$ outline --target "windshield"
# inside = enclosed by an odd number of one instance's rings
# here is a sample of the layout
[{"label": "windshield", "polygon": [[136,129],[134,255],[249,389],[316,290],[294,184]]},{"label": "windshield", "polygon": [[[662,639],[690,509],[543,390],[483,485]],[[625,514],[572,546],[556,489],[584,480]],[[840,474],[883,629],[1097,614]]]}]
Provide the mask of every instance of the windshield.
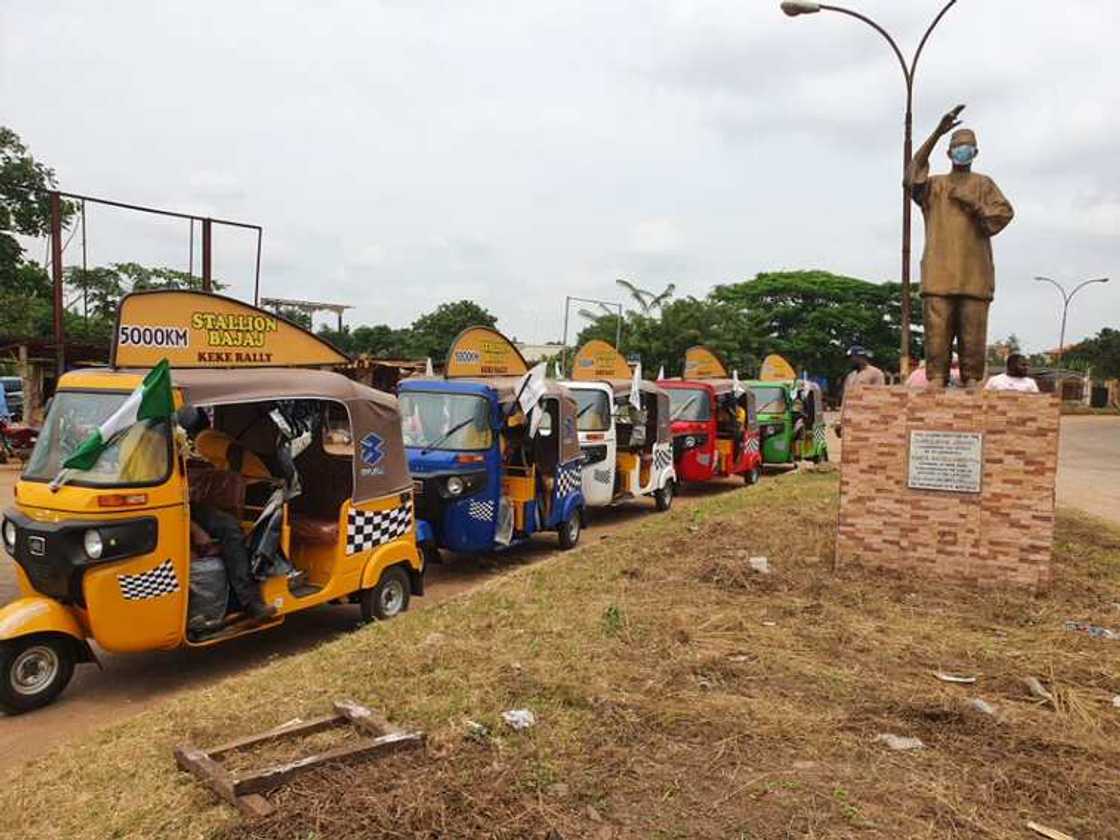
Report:
[{"label": "windshield", "polygon": [[756,413],[761,414],[785,414],[787,407],[784,388],[774,386],[764,386],[762,387],[752,387],[751,391],[755,394],[757,406]]},{"label": "windshield", "polygon": [[707,421],[711,418],[709,396],[707,391],[703,389],[669,388],[671,410],[670,415],[673,420],[698,421]]},{"label": "windshield", "polygon": [[577,420],[577,430],[582,431],[606,431],[610,429],[611,407],[611,400],[606,393],[596,390],[590,390],[572,389],[572,393],[578,403]]},{"label": "windshield", "polygon": [[[24,479],[36,481],[52,481],[62,469],[62,464],[92,432],[128,398],[128,393],[86,392],[62,392],[55,394],[43,428],[23,474]],[[170,464],[170,443],[169,424],[167,420],[148,420],[134,424],[103,452],[91,471],[73,471],[70,483],[96,486],[147,485],[160,483],[168,476]]]},{"label": "windshield", "polygon": [[482,396],[426,392],[403,392],[399,397],[405,446],[445,450],[468,451],[487,450],[492,444],[489,403]]}]

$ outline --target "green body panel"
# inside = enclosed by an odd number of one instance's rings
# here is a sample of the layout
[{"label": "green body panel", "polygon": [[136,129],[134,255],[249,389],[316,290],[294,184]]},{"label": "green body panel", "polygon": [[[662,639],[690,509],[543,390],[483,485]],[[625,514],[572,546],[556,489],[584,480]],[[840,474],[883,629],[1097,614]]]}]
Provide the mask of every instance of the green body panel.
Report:
[{"label": "green body panel", "polygon": [[[823,417],[823,410],[817,412],[816,421],[811,429],[804,429],[805,440],[800,446],[800,456],[795,454],[796,442],[794,435],[795,417],[792,407],[792,394],[796,383],[788,382],[756,381],[745,382],[747,387],[779,387],[784,391],[787,407],[784,413],[758,413],[758,422],[763,431],[762,455],[765,464],[790,464],[800,460],[828,460],[826,427]],[[771,432],[766,430],[774,426],[781,426],[779,430]]]}]

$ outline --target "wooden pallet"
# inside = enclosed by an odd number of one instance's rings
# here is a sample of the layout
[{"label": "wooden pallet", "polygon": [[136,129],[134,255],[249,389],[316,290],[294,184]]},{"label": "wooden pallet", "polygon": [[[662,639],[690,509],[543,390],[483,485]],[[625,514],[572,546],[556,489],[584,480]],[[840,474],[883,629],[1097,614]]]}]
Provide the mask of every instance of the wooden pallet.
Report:
[{"label": "wooden pallet", "polygon": [[[348,700],[334,702],[334,714],[285,725],[261,733],[240,738],[206,750],[187,744],[176,747],[173,754],[180,769],[191,773],[219,797],[237,808],[245,816],[255,818],[269,815],[275,809],[262,794],[283,785],[299,774],[333,761],[368,760],[401,751],[424,748],[425,734],[417,732],[406,732],[390,724],[384,716],[375,711]],[[356,742],[284,763],[232,774],[217,760],[232,752],[295,736],[304,736],[343,725],[351,725],[367,736]]]}]

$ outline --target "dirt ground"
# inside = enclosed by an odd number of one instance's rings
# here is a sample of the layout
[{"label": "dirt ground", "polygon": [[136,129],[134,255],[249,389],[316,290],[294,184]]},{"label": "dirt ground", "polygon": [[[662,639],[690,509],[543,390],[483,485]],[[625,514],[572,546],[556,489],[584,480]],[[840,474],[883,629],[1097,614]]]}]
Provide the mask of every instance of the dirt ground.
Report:
[{"label": "dirt ground", "polygon": [[[130,717],[185,690],[213,684],[226,677],[281,657],[301,653],[361,626],[357,606],[325,606],[291,616],[279,628],[237,639],[217,647],[121,655],[97,651],[103,667],[81,666],[58,702],[33,714],[16,717],[0,717],[0,771],[27,762],[57,744],[106,723]],[[425,597],[413,599],[411,609],[431,608],[511,570],[558,554],[555,535],[545,535],[502,556],[482,559],[463,558],[428,569]],[[653,500],[641,500],[611,509],[594,511],[580,541],[585,544],[599,544],[628,523],[653,514]],[[674,505],[686,507],[701,499],[743,488],[742,482],[729,480],[691,489],[676,499]],[[0,605],[19,597],[11,561],[6,556],[0,564]],[[6,507],[11,499],[18,471],[4,468],[0,472],[0,499]]]},{"label": "dirt ground", "polygon": [[[325,607],[295,615],[275,630],[242,638],[216,648],[101,657],[104,671],[91,666],[79,667],[69,688],[55,705],[27,716],[0,719],[0,769],[20,765],[57,744],[97,726],[131,716],[187,689],[211,684],[240,671],[307,650],[358,627],[357,607]],[[1120,419],[1105,417],[1068,417],[1063,419],[1058,490],[1058,504],[1076,507],[1120,523]],[[515,568],[556,555],[555,539],[545,535],[532,544],[498,558],[480,562],[468,559],[430,568],[427,596],[413,601],[413,609],[430,608]],[[629,523],[649,515],[652,502],[645,501],[593,514],[590,528],[582,536],[586,544],[599,544]],[[703,499],[742,488],[741,482],[729,481],[688,489],[675,503],[685,508]],[[11,561],[0,562],[0,603],[7,603],[17,595]],[[5,468],[0,471],[0,501],[9,504],[17,472]],[[840,461],[840,443],[830,431],[829,444],[832,461]],[[767,481],[780,478],[780,473],[767,476]]]}]

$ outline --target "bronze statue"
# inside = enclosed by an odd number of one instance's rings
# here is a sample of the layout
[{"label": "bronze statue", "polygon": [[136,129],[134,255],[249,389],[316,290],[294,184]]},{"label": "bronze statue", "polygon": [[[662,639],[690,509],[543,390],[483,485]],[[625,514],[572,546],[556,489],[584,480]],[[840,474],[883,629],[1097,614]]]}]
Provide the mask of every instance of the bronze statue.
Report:
[{"label": "bronze statue", "polygon": [[[925,247],[921,263],[921,277],[926,368],[929,385],[943,387],[949,381],[952,345],[957,340],[962,384],[967,387],[977,385],[984,377],[988,311],[994,292],[994,268],[990,238],[1000,232],[1013,218],[1014,210],[991,178],[971,171],[971,163],[978,153],[977,137],[971,129],[956,129],[963,104],[946,114],[927,141],[915,153],[907,177],[907,186],[913,199],[922,209],[925,222]],[[953,167],[948,175],[929,176],[929,156],[940,138],[952,131],[948,151]]]}]

